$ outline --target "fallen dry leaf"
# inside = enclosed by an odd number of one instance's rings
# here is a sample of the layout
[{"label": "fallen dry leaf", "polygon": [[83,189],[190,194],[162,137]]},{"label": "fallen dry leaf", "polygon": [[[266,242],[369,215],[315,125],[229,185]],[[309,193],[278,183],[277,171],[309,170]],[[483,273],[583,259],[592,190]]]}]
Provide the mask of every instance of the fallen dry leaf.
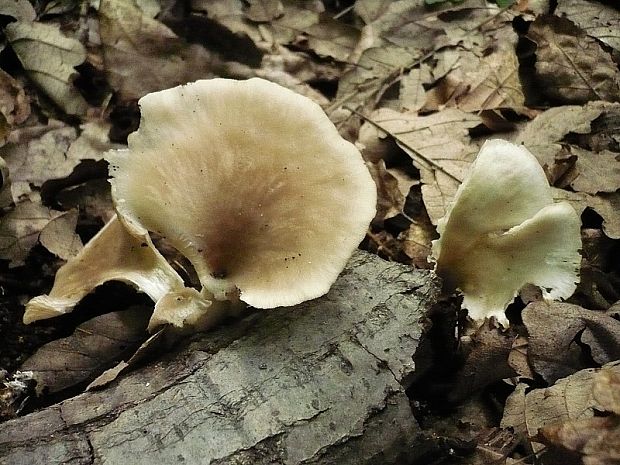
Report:
[{"label": "fallen dry leaf", "polygon": [[595,377],[593,389],[593,394],[594,398],[605,411],[620,415],[620,373],[610,369],[602,369]]},{"label": "fallen dry leaf", "polygon": [[264,40],[260,32],[260,28],[248,21],[248,12],[245,8],[244,2],[240,0],[191,0],[191,10],[207,14],[208,18],[215,20],[219,25],[224,27],[239,38],[248,39],[254,46]]},{"label": "fallen dry leaf", "polygon": [[0,156],[0,208],[4,208],[12,204],[13,201],[11,193],[11,187],[10,172],[8,167],[4,159]]},{"label": "fallen dry leaf", "polygon": [[245,12],[246,17],[252,21],[259,22],[269,22],[281,16],[284,12],[284,6],[280,0],[248,0],[249,5]]},{"label": "fallen dry leaf", "polygon": [[297,42],[302,44],[306,42],[308,48],[320,56],[325,57],[329,57],[342,62],[347,62],[355,47],[360,37],[360,33],[358,29],[354,27],[333,19],[326,15],[322,15],[320,22],[305,29],[302,40]]},{"label": "fallen dry leaf", "polygon": [[549,97],[567,103],[583,103],[593,100],[601,100],[616,101],[620,100],[620,72],[610,55],[601,48],[597,41],[588,36],[572,22],[564,18],[545,16],[540,16],[529,28],[528,37],[537,44],[537,52],[536,70],[540,89]]},{"label": "fallen dry leaf", "polygon": [[493,37],[487,39],[486,47],[479,47],[456,51],[448,48],[437,54],[443,60],[433,72],[440,75],[439,81],[429,92],[424,106],[424,110],[438,110],[444,107],[455,107],[469,112],[507,108],[520,108],[524,106],[525,98],[519,76],[519,64],[516,53],[517,35],[506,25],[495,32]]},{"label": "fallen dry leaf", "polygon": [[54,212],[38,203],[27,200],[16,205],[14,209],[4,216],[0,218],[0,259],[9,260],[10,268],[24,264],[26,258],[29,254],[31,249],[38,243],[39,238],[39,234],[55,216],[59,212]]},{"label": "fallen dry leaf", "polygon": [[[602,417],[586,418],[554,423],[543,427],[535,437],[550,448],[545,457],[545,463],[556,464],[565,463],[566,455],[563,456],[563,461],[554,460],[554,454],[558,449],[563,452],[575,452],[574,460],[582,460],[585,465],[610,465],[617,464],[620,460],[620,416],[618,416],[618,388],[620,388],[620,372],[611,367],[602,369],[595,374],[592,387],[594,399],[599,402],[598,408],[615,414]],[[600,403],[602,398],[605,403]],[[549,455],[551,460],[546,460]]]},{"label": "fallen dry leaf", "polygon": [[30,22],[35,20],[36,16],[36,11],[28,0],[0,0],[0,11],[2,11],[2,15],[4,15],[12,17],[19,21],[26,21]]},{"label": "fallen dry leaf", "polygon": [[424,86],[433,82],[433,78],[430,66],[422,62],[421,65],[412,69],[401,78],[400,85],[400,102],[402,110],[408,110],[412,112],[416,112],[422,108],[425,104],[427,99],[426,91]]},{"label": "fallen dry leaf", "polygon": [[590,134],[592,122],[603,114],[606,110],[618,107],[618,105],[610,104],[603,102],[592,102],[582,106],[561,106],[552,108],[538,115],[521,129],[515,137],[514,143],[524,144],[537,158],[543,167],[551,168],[556,161],[556,156],[562,152],[562,142],[569,133],[578,134]]},{"label": "fallen dry leaf", "polygon": [[357,0],[354,5],[354,11],[365,24],[369,24],[378,18],[386,12],[392,2],[391,0]]},{"label": "fallen dry leaf", "polygon": [[[551,465],[563,465],[569,461],[573,463],[582,463],[586,465],[617,465],[620,461],[620,419],[616,416],[610,416],[571,421],[560,424],[555,424],[543,427],[536,438],[548,446],[548,450],[544,456],[544,463]],[[554,455],[559,448],[563,453],[556,459]],[[574,452],[573,456],[565,453]]]},{"label": "fallen dry leaf", "polygon": [[372,113],[369,119],[381,128],[377,130],[378,135],[384,131],[396,140],[397,144],[411,157],[416,168],[420,169],[422,185],[422,194],[427,211],[433,224],[446,214],[447,208],[480,148],[471,142],[468,130],[481,124],[481,120],[478,116],[454,109],[449,109],[427,116],[420,116],[410,113],[401,113],[384,108]]},{"label": "fallen dry leaf", "polygon": [[77,185],[68,187],[60,191],[55,197],[56,200],[63,210],[78,209],[81,213],[90,218],[99,220],[105,224],[113,217],[115,213],[111,197],[110,186],[106,179],[98,178],[94,178],[86,181]]},{"label": "fallen dry leaf", "polygon": [[533,380],[535,379],[535,374],[529,363],[528,356],[528,341],[527,337],[518,335],[514,340],[508,357],[508,363],[518,376],[519,378],[523,378]]},{"label": "fallen dry leaf", "polygon": [[37,392],[40,394],[44,392],[53,393],[87,380],[92,379],[122,357],[132,353],[146,337],[146,326],[151,313],[144,307],[133,307],[125,311],[108,313],[94,318],[78,326],[71,336],[50,342],[43,346],[22,364],[21,371],[32,371],[33,377],[37,382]]},{"label": "fallen dry leaf", "polygon": [[491,320],[487,320],[471,337],[462,340],[465,362],[456,374],[453,390],[448,395],[448,399],[452,402],[459,402],[492,383],[515,376],[516,373],[508,363],[508,358],[517,335],[510,332],[502,332]]},{"label": "fallen dry leaf", "polygon": [[576,155],[576,159],[570,170],[566,171],[563,176],[565,182],[572,187],[574,191],[590,194],[596,194],[600,192],[612,193],[620,188],[620,153],[613,152],[606,150],[597,153],[577,147],[570,147],[570,154]]},{"label": "fallen dry leaf", "polygon": [[175,335],[171,334],[169,326],[164,326],[142,343],[131,356],[127,361],[123,360],[113,367],[108,369],[95,378],[86,388],[86,390],[92,390],[101,389],[113,381],[124,372],[133,367],[151,355],[152,355],[164,345],[175,342]]},{"label": "fallen dry leaf", "polygon": [[[531,438],[535,438],[540,429],[549,425],[584,419],[590,419],[594,416],[596,411],[604,411],[602,407],[593,395],[593,388],[597,374],[603,371],[610,371],[614,373],[620,373],[620,362],[612,362],[600,368],[581,370],[568,377],[560,379],[552,387],[530,390],[527,394],[528,384],[520,383],[512,394],[507,399],[501,424],[503,428],[511,427],[516,431],[527,435]],[[535,450],[540,450],[542,445],[533,444]]]},{"label": "fallen dry leaf", "polygon": [[595,196],[583,193],[575,192],[559,189],[553,189],[553,196],[556,201],[566,200],[573,206],[578,213],[582,213],[586,207],[591,208],[603,218],[602,228],[604,233],[611,239],[620,239],[620,192],[616,192],[609,194],[599,194]]},{"label": "fallen dry leaf", "polygon": [[[487,19],[497,19],[496,12],[491,8],[481,8],[481,3],[474,0],[468,0],[457,5],[447,2],[430,12],[422,2],[368,2],[364,4],[356,3],[355,9],[366,24],[355,52],[360,57],[356,61],[356,65],[343,74],[339,82],[337,96],[330,108],[334,109],[346,104],[356,108],[368,104],[372,108],[389,83],[400,75],[404,69],[408,69],[415,66],[433,51],[438,51],[443,47],[457,44],[462,47],[470,47],[475,40],[482,41],[477,27]],[[453,11],[459,11],[450,21],[443,21],[441,14],[448,14]],[[416,105],[406,104],[406,108],[415,109]]]},{"label": "fallen dry leaf", "polygon": [[187,44],[163,24],[147,15],[130,2],[119,0],[101,0],[99,11],[100,31],[107,78],[114,89],[116,89],[123,100],[138,99],[147,93],[172,87],[202,78],[212,77],[210,72],[211,56],[202,46],[195,44]]},{"label": "fallen dry leaf", "polygon": [[[440,71],[443,63],[440,57],[444,47],[457,45],[467,49],[484,42],[479,27],[491,21],[495,27],[497,21],[509,29],[509,22],[497,15],[497,12],[475,0],[468,0],[457,4],[447,1],[430,12],[422,2],[370,2],[361,6],[357,1],[355,9],[367,24],[364,28],[356,52],[359,58],[356,62],[356,66],[344,73],[339,83],[337,96],[332,107],[348,104],[354,107],[374,103],[394,80],[405,70],[418,66],[428,57],[438,58],[439,69],[431,71],[436,81],[449,71]],[[419,104],[405,103],[403,107],[414,110]],[[452,12],[456,13],[447,21],[442,15],[448,16]],[[420,88],[416,85],[415,92],[419,94]]]},{"label": "fallen dry leaf", "polygon": [[613,303],[620,300],[620,278],[614,271],[616,264],[615,253],[616,241],[608,238],[601,229],[585,228],[582,231],[582,249],[581,253],[583,258],[578,286],[573,300],[586,308],[601,310],[612,316],[609,310]]},{"label": "fallen dry leaf", "polygon": [[476,72],[469,75],[466,81],[469,89],[466,94],[457,99],[457,108],[470,112],[503,108],[518,108],[524,106],[525,100],[519,76],[519,63],[513,46],[509,47],[505,45],[482,59]]},{"label": "fallen dry leaf", "polygon": [[620,51],[620,12],[611,5],[607,5],[599,1],[585,0],[563,0],[557,4],[556,14],[567,18],[576,24],[589,35]]},{"label": "fallen dry leaf", "polygon": [[336,98],[328,110],[328,114],[345,104],[355,107],[371,102],[384,85],[386,80],[396,72],[413,64],[422,55],[418,52],[408,50],[392,45],[388,45],[380,47],[371,47],[364,51],[354,67],[344,73],[339,80]]},{"label": "fallen dry leaf", "polygon": [[548,303],[540,301],[531,303],[522,311],[522,317],[529,334],[528,358],[533,369],[550,383],[588,366],[588,357],[592,358],[594,362],[601,365],[620,358],[620,322],[600,311],[588,310],[573,304],[556,302]]},{"label": "fallen dry leaf", "polygon": [[432,241],[438,238],[437,232],[426,214],[422,218],[414,219],[407,230],[399,234],[398,239],[402,244],[402,252],[408,256],[411,260],[411,264],[418,268],[427,269],[431,269],[435,266],[429,259],[431,252]]},{"label": "fallen dry leaf", "polygon": [[35,137],[26,142],[17,144],[8,144],[0,149],[0,153],[6,161],[11,173],[13,198],[17,202],[21,198],[30,194],[33,188],[41,187],[44,182],[50,179],[62,178],[69,175],[78,161],[68,159],[66,154],[71,144],[77,137],[77,132],[74,127],[64,126],[58,127],[53,126],[41,136]]},{"label": "fallen dry leaf", "polygon": [[64,260],[66,260],[78,254],[83,246],[82,241],[75,231],[78,218],[78,210],[72,210],[63,213],[52,219],[40,232],[39,239],[42,245],[48,250]]},{"label": "fallen dry leaf", "polygon": [[21,197],[30,193],[33,187],[38,188],[48,181],[66,178],[83,159],[98,160],[102,159],[104,152],[110,149],[120,148],[120,145],[111,143],[108,138],[109,124],[101,122],[90,122],[81,126],[79,136],[77,131],[74,127],[54,124],[49,126],[43,135],[37,134],[29,140],[25,140],[18,143],[10,143],[0,148],[0,155],[4,157],[9,167],[13,184],[12,188],[13,196],[16,201]]},{"label": "fallen dry leaf", "polygon": [[407,177],[405,173],[399,173],[397,169],[387,169],[384,160],[380,160],[376,163],[368,163],[367,166],[377,186],[377,212],[372,224],[382,225],[385,220],[396,216],[403,213],[405,202],[410,189],[415,182]]},{"label": "fallen dry leaf", "polygon": [[30,105],[23,88],[19,82],[0,68],[0,146],[3,146],[12,127],[22,123],[27,119],[30,114]]},{"label": "fallen dry leaf", "polygon": [[61,108],[68,114],[81,115],[85,113],[88,105],[73,83],[73,77],[77,74],[74,67],[83,63],[86,57],[85,49],[79,41],[63,35],[57,26],[35,22],[15,22],[7,25],[4,30],[9,43],[31,79]]}]

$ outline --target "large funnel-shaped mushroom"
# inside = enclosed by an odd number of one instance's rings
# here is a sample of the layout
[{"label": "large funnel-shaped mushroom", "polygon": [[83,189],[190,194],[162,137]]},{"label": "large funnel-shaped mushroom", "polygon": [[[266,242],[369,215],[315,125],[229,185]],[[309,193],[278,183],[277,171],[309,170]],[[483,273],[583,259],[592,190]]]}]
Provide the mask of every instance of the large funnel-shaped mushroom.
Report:
[{"label": "large funnel-shaped mushroom", "polygon": [[255,307],[264,308],[295,304],[325,294],[363,237],[375,210],[375,186],[357,149],[342,138],[320,107],[307,98],[262,79],[240,81],[213,78],[146,95],[139,101],[142,117],[139,130],[129,136],[129,150],[110,152],[113,195],[119,215],[133,233],[157,232],[165,237],[192,262],[204,287],[220,300],[229,294],[239,292],[241,300]]},{"label": "large funnel-shaped mushroom", "polygon": [[504,324],[508,322],[503,312],[523,285],[530,283],[540,286],[545,297],[551,299],[568,298],[575,290],[580,262],[580,220],[573,208],[567,203],[554,204],[549,185],[544,173],[536,158],[525,148],[500,139],[485,142],[472,167],[468,177],[459,188],[447,215],[439,221],[438,228],[441,238],[433,242],[433,257],[437,260],[436,271],[449,286],[459,288],[464,294],[463,307],[468,309],[470,317],[477,319],[494,316]]}]

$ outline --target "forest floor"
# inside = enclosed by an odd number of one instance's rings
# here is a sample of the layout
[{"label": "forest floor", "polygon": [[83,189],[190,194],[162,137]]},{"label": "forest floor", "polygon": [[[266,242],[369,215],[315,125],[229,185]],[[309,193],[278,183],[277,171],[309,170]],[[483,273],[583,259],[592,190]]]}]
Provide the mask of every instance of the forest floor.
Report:
[{"label": "forest floor", "polygon": [[[127,145],[127,136],[138,128],[140,112],[137,102],[143,95],[199,79],[261,77],[296,91],[320,104],[342,135],[358,147],[378,188],[377,212],[360,247],[387,260],[431,270],[431,242],[439,237],[437,227],[485,140],[499,138],[525,145],[539,160],[557,201],[568,201],[581,217],[581,281],[567,302],[543,303],[539,290],[528,285],[507,309],[509,328],[494,319],[471,322],[457,292],[445,297],[444,304],[428,312],[428,331],[414,358],[420,369],[407,390],[416,419],[427,433],[430,463],[564,463],[611,464],[620,462],[620,365],[620,291],[620,9],[613,0],[516,1],[431,1],[143,0],[42,1],[0,0],[0,167],[2,171],[0,234],[0,375],[0,419],[13,418],[82,392],[88,383],[118,361],[127,359],[148,337],[145,318],[136,317],[119,329],[123,345],[104,357],[95,351],[89,355],[99,361],[70,379],[40,378],[34,394],[36,375],[51,358],[70,369],[83,362],[77,357],[89,322],[110,312],[153,308],[149,298],[118,282],[107,283],[85,298],[72,314],[26,326],[22,322],[25,302],[50,291],[58,267],[76,255],[114,214],[104,153]],[[183,258],[161,241],[156,243],[178,271],[191,281],[192,274]]]}]

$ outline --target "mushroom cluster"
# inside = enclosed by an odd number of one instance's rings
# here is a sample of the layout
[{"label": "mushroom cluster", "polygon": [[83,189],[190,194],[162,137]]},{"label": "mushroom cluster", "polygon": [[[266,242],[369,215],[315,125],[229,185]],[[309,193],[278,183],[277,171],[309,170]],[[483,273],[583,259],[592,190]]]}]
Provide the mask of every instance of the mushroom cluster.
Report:
[{"label": "mushroom cluster", "polygon": [[574,209],[566,202],[554,203],[551,190],[544,172],[537,159],[524,147],[499,139],[486,141],[481,149],[466,178],[459,188],[447,213],[438,223],[439,239],[433,242],[432,255],[436,262],[435,272],[442,277],[447,288],[459,288],[464,296],[463,305],[468,311],[470,317],[477,320],[493,316],[505,326],[509,322],[503,312],[526,283],[540,286],[544,298],[554,300],[569,297],[574,291],[579,280],[581,238],[580,233],[580,219]]},{"label": "mushroom cluster", "polygon": [[[156,303],[150,329],[167,322],[179,327],[189,324],[201,328],[210,326],[215,315],[239,300],[259,309],[293,305],[326,294],[363,237],[375,212],[376,188],[356,146],[343,139],[320,107],[309,99],[273,83],[257,78],[244,81],[221,79],[203,80],[147,95],[140,100],[141,115],[140,128],[128,137],[128,149],[108,152],[112,190],[117,216],[59,271],[50,294],[32,299],[26,306],[25,323],[69,312],[96,285],[115,278],[131,283],[149,295]],[[178,275],[153,246],[149,234],[154,232],[164,237],[193,264],[203,289],[187,289]]]}]

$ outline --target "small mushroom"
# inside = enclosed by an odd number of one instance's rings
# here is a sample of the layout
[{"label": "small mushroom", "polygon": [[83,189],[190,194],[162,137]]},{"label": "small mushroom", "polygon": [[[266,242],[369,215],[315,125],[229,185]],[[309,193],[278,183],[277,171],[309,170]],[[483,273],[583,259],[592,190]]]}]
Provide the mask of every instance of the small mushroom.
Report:
[{"label": "small mushroom", "polygon": [[[27,304],[26,323],[70,311],[85,294],[108,279],[131,281],[151,296],[157,304],[148,329],[168,323],[181,328],[186,325],[205,329],[225,313],[237,311],[239,299],[259,309],[293,305],[326,294],[363,237],[375,212],[376,188],[357,148],[342,138],[323,110],[309,99],[261,78],[242,81],[213,78],[146,95],[139,102],[142,116],[139,129],[128,137],[128,149],[109,152],[112,193],[118,217],[90,242],[80,255],[60,269],[50,295],[37,297]],[[191,261],[203,287],[200,291],[184,288],[179,277],[149,241],[150,231],[160,234]],[[145,243],[144,258],[135,253],[135,243]]]},{"label": "small mushroom", "polygon": [[493,316],[504,325],[508,323],[504,311],[522,287],[527,283],[540,286],[544,297],[553,300],[569,297],[575,291],[580,264],[580,218],[567,202],[553,203],[551,188],[537,159],[525,148],[497,138],[484,144],[472,166],[468,176],[459,188],[448,212],[438,223],[439,240],[434,241],[432,254],[436,262],[436,273],[442,277],[447,287],[460,289],[464,296],[463,307],[468,309],[470,317],[477,320]]}]

